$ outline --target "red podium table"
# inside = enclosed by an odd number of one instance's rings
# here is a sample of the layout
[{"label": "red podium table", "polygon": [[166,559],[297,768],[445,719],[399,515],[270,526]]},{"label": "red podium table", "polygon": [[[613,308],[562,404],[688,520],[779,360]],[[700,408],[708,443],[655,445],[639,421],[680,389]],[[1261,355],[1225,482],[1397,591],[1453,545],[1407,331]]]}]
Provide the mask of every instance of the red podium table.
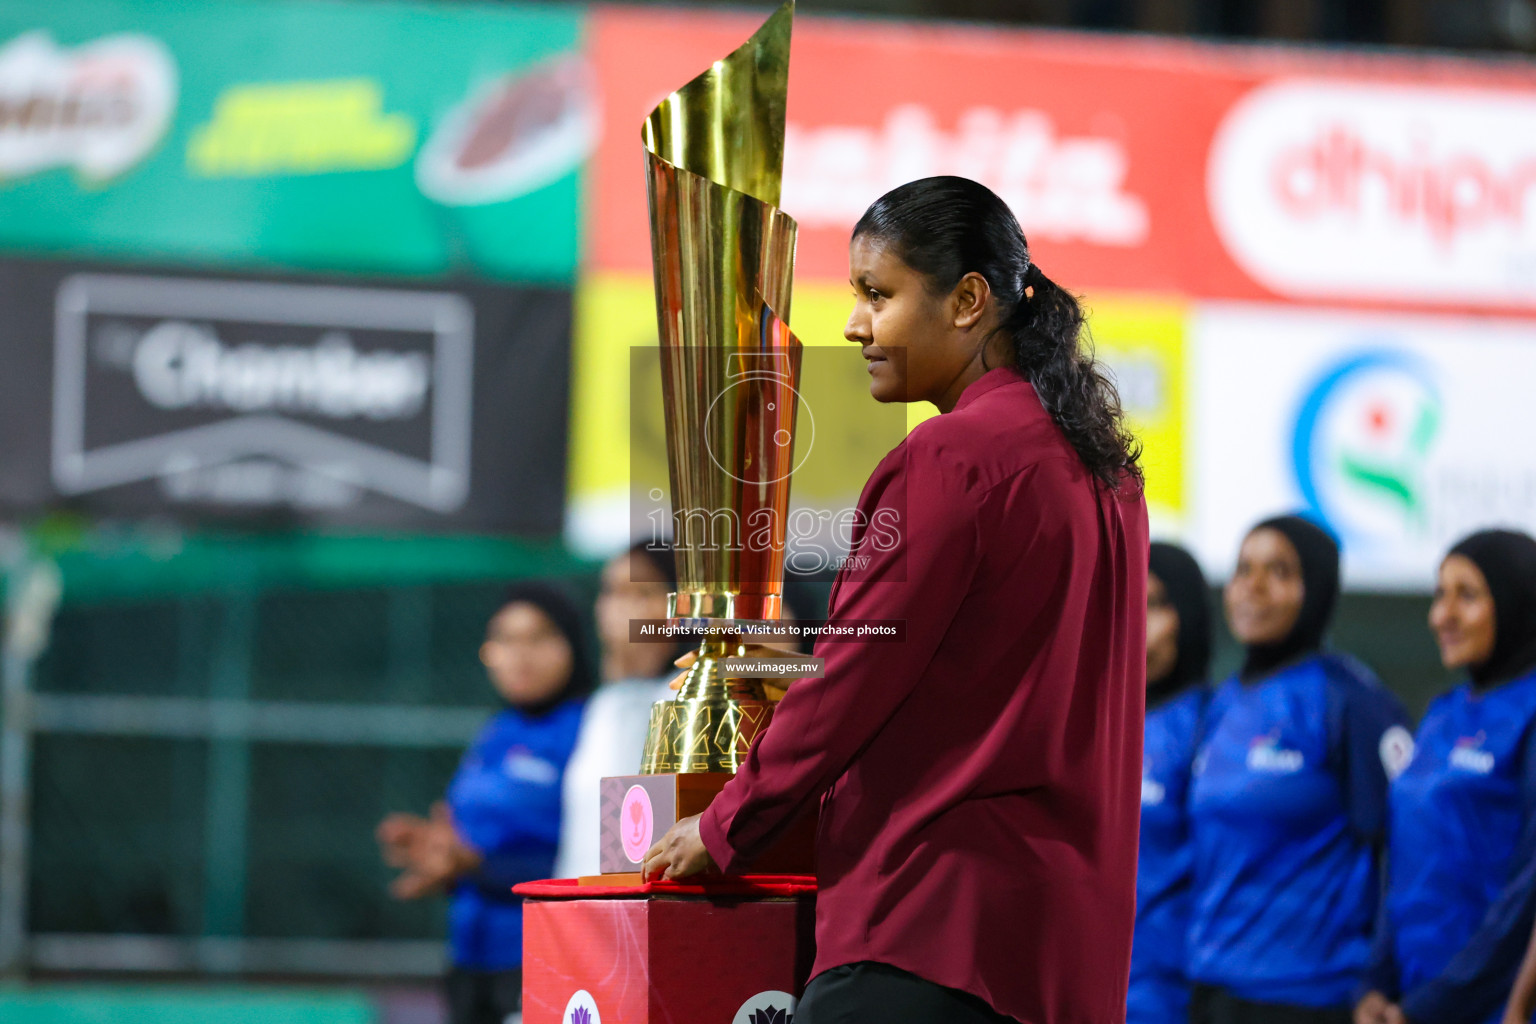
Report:
[{"label": "red podium table", "polygon": [[513,890],[524,897],[524,1024],[791,1024],[795,1000],[802,994],[814,956],[814,878],[802,876],[748,876],[690,884],[659,882],[635,886],[582,885],[571,879],[528,883]]}]

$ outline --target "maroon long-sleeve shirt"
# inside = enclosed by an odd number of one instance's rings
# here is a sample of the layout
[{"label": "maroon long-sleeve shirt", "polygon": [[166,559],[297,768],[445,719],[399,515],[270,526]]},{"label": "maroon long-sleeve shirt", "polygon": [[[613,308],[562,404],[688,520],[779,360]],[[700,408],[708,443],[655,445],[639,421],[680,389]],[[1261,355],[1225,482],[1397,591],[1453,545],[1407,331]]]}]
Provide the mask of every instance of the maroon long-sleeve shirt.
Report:
[{"label": "maroon long-sleeve shirt", "polygon": [[1028,383],[1013,370],[1000,367],[967,387],[951,412],[925,421],[879,464],[859,499],[864,521],[899,516],[900,531],[854,530],[853,553],[867,563],[848,562],[833,587],[828,614],[837,619],[905,620],[903,642],[820,642],[826,676],[795,681],[741,769],[701,818],[701,837],[717,864],[729,871],[747,866],[811,800],[822,798],[816,852],[819,883],[814,974],[848,962],[879,961],[982,998],[998,1010],[1030,1024],[1123,1022],[1133,923],[1144,701],[1145,587],[1148,545],[1145,500],[1132,486],[1115,493],[1095,483]]}]

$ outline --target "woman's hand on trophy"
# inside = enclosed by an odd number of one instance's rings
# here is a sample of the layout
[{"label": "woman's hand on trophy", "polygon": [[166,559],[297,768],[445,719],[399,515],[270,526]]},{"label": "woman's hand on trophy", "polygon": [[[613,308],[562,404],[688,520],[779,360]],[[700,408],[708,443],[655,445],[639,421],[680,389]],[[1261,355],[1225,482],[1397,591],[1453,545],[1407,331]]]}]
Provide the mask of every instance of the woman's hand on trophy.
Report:
[{"label": "woman's hand on trophy", "polygon": [[678,880],[705,873],[717,873],[717,867],[701,838],[699,830],[699,815],[694,815],[676,822],[661,839],[652,846],[643,859],[641,869],[642,880],[647,882],[661,879]]},{"label": "woman's hand on trophy", "polygon": [[670,689],[675,690],[681,689],[690,669],[697,660],[698,650],[690,650],[674,660],[673,665],[683,670],[672,679],[669,684]]}]

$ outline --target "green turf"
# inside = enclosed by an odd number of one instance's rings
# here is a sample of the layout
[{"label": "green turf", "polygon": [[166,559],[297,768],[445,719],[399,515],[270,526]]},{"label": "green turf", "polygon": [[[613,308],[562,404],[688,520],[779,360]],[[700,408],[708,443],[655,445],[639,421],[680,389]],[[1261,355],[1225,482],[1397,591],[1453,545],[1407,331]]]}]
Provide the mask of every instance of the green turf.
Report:
[{"label": "green turf", "polygon": [[8,1024],[375,1024],[377,1017],[372,1003],[363,994],[326,992],[297,989],[267,990],[244,988],[198,988],[178,989],[154,986],[102,986],[50,985],[0,987],[0,1020]]}]

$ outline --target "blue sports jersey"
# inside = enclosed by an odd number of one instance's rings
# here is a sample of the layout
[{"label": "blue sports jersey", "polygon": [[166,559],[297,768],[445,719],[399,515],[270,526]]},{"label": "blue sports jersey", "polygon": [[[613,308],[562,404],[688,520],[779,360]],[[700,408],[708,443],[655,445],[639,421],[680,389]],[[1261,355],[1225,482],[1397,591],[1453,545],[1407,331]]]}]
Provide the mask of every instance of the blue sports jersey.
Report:
[{"label": "blue sports jersey", "polygon": [[1246,1000],[1318,1008],[1347,1006],[1366,967],[1378,900],[1377,860],[1386,822],[1387,769],[1383,759],[1405,758],[1411,743],[1402,706],[1362,664],[1336,654],[1315,654],[1252,685],[1229,679],[1213,694],[1205,742],[1196,759],[1190,802],[1194,881],[1187,964],[1192,979],[1226,989]]},{"label": "blue sports jersey", "polygon": [[558,842],[561,811],[562,774],[575,742],[584,701],[571,700],[535,717],[509,707],[490,720],[466,752],[446,796],[461,838],[484,855],[484,862],[476,876],[461,880],[452,893],[449,914],[451,957],[456,966],[484,971],[511,968],[522,965],[522,902],[508,891],[514,883],[550,876]]},{"label": "blue sports jersey", "polygon": [[1146,711],[1137,889],[1137,906],[1127,1010],[1127,1024],[1165,1024],[1186,1020],[1190,988],[1185,972],[1185,945],[1188,928],[1193,855],[1190,845],[1187,804],[1192,762],[1202,734],[1202,721],[1210,691],[1205,686],[1195,686]]},{"label": "blue sports jersey", "polygon": [[1400,1000],[1405,1013],[1417,1024],[1498,1021],[1530,934],[1536,906],[1536,733],[1536,672],[1480,693],[1467,683],[1434,701],[1421,724],[1411,765],[1392,783],[1386,911],[1371,973],[1371,985]]}]

